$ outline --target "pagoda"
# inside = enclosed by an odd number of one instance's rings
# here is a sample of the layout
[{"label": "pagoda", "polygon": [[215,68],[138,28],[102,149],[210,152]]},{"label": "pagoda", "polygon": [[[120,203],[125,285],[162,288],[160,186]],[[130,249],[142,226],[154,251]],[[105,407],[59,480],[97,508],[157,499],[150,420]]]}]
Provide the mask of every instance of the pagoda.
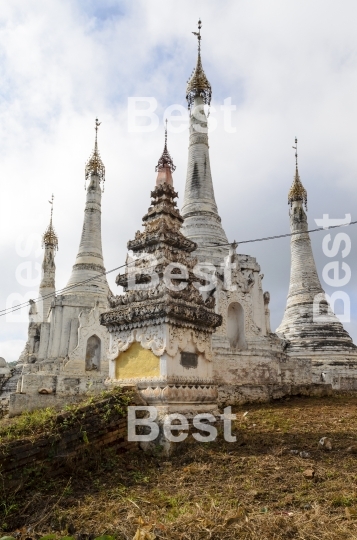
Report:
[{"label": "pagoda", "polygon": [[151,205],[143,219],[143,231],[138,231],[134,239],[128,242],[128,250],[133,254],[127,261],[126,273],[117,276],[116,283],[124,288],[124,295],[110,297],[110,310],[101,315],[101,323],[108,328],[111,338],[111,349],[109,375],[113,384],[135,384],[147,403],[162,407],[165,413],[171,410],[211,410],[216,404],[217,391],[213,380],[211,338],[213,332],[221,323],[221,316],[215,313],[215,299],[211,296],[204,301],[200,291],[204,283],[194,275],[196,260],[190,256],[197,247],[196,243],[184,236],[180,231],[183,221],[175,201],[178,195],[174,189],[172,175],[175,167],[167,148],[167,132],[166,128],[164,150],[156,167],[157,176],[155,188],[151,193]]}]

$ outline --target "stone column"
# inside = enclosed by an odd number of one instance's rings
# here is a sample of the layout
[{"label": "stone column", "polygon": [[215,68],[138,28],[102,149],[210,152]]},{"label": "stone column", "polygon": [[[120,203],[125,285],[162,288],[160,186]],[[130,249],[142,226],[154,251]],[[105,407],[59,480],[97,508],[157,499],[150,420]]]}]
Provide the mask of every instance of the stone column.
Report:
[{"label": "stone column", "polygon": [[59,355],[59,351],[60,343],[62,328],[62,312],[63,308],[62,306],[62,302],[59,297],[56,301],[54,312],[54,318],[51,326],[53,326],[52,340],[50,358],[57,359]]},{"label": "stone column", "polygon": [[70,355],[73,350],[77,347],[78,341],[78,331],[79,323],[78,318],[74,318],[71,320],[70,335],[68,351],[68,355]]}]

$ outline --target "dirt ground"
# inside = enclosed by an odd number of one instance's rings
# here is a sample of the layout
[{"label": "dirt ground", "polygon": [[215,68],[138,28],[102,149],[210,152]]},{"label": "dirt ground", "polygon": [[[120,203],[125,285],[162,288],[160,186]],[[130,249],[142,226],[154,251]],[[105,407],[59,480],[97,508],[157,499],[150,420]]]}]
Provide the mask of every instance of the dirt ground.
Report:
[{"label": "dirt ground", "polygon": [[[340,395],[328,398],[296,398],[263,405],[248,405],[236,408],[237,418],[233,430],[237,437],[236,443],[227,443],[222,438],[213,443],[187,443],[172,457],[149,456],[141,452],[119,456],[112,449],[99,458],[94,455],[92,463],[85,468],[68,471],[67,476],[49,481],[39,476],[25,492],[14,494],[1,502],[0,523],[4,532],[17,532],[18,538],[35,538],[37,534],[54,533],[59,538],[68,534],[83,540],[105,533],[119,539],[151,540],[158,539],[201,539],[288,540],[357,539],[357,396]],[[321,450],[317,444],[323,436],[332,440],[332,451]]]}]

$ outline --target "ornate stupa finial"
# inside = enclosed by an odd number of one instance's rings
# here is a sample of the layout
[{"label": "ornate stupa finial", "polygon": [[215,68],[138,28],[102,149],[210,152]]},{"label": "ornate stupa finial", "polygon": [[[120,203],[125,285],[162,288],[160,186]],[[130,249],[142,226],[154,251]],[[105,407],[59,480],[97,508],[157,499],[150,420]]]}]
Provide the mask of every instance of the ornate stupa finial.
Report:
[{"label": "ornate stupa finial", "polygon": [[89,180],[92,175],[98,176],[100,182],[105,182],[105,167],[101,159],[100,154],[98,148],[97,137],[98,129],[101,123],[96,117],[95,122],[95,144],[93,152],[91,156],[87,162],[85,168],[85,180]]},{"label": "ornate stupa finial", "polygon": [[43,247],[52,246],[57,250],[58,250],[58,238],[54,230],[52,222],[53,214],[53,206],[54,196],[52,193],[51,201],[48,202],[51,204],[51,212],[50,223],[43,236],[42,241],[42,245]]},{"label": "ornate stupa finial", "polygon": [[175,171],[176,167],[174,164],[170,154],[167,148],[167,118],[165,121],[165,140],[164,149],[162,154],[155,168],[156,173],[157,172],[161,169],[165,168],[169,168],[171,172]]},{"label": "ornate stupa finial", "polygon": [[301,182],[298,170],[298,156],[297,145],[298,141],[295,136],[295,146],[291,147],[295,150],[295,154],[296,168],[294,180],[288,194],[288,203],[291,207],[294,201],[302,201],[304,204],[307,211],[307,192]]},{"label": "ornate stupa finial", "polygon": [[167,183],[173,186],[173,182],[171,173],[175,171],[176,167],[173,162],[172,158],[167,148],[167,118],[165,121],[165,140],[164,149],[162,154],[154,170],[159,173],[158,174],[156,183],[158,184]]},{"label": "ornate stupa finial", "polygon": [[201,55],[201,26],[202,28],[201,19],[198,22],[198,32],[191,32],[197,37],[198,41],[198,55],[196,67],[193,72],[187,84],[186,93],[186,97],[188,104],[188,108],[191,110],[195,97],[200,96],[203,98],[203,102],[209,106],[211,102],[212,90],[211,86],[205,74],[202,66]]}]

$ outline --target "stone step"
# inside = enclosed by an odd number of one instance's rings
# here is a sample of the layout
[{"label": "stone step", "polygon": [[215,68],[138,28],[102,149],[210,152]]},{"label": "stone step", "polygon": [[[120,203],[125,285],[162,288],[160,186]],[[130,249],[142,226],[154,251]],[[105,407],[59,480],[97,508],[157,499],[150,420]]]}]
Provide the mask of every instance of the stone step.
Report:
[{"label": "stone step", "polygon": [[22,374],[22,366],[12,370],[12,375],[7,380],[2,387],[0,393],[0,399],[8,397],[10,393],[14,393],[17,389],[17,385],[18,381]]}]

